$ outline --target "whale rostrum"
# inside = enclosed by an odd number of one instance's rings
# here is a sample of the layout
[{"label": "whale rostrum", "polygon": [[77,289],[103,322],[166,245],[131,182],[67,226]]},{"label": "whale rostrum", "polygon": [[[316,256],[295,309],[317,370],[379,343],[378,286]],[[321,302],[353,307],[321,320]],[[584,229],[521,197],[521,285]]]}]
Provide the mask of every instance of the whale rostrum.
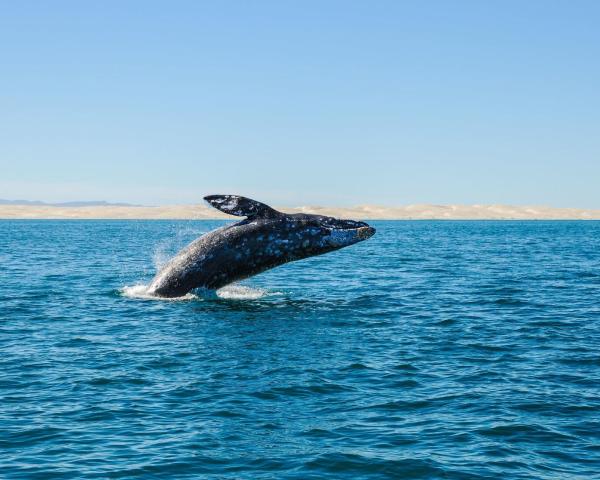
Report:
[{"label": "whale rostrum", "polygon": [[338,219],[326,216],[307,214],[286,214],[257,201],[245,197],[233,195],[210,195],[203,198],[213,207],[225,213],[246,218],[236,223],[219,228],[199,237],[183,249],[156,274],[148,289],[149,294],[165,297],[179,297],[196,288],[217,289],[233,282],[247,278],[288,262],[323,254],[363,241],[374,235],[375,229],[364,222]]}]

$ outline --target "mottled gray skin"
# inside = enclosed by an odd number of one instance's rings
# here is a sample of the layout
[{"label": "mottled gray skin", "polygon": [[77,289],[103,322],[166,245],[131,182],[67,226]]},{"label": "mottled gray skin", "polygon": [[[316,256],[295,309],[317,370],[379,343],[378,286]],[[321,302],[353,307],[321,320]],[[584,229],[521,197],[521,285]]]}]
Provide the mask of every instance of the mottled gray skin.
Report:
[{"label": "mottled gray skin", "polygon": [[365,223],[316,215],[280,213],[261,203],[242,197],[230,195],[212,195],[204,198],[213,206],[226,213],[248,216],[245,220],[212,231],[198,238],[181,251],[155,276],[148,290],[150,294],[165,297],[179,297],[196,288],[217,289],[236,281],[244,279],[285,263],[333,251],[369,238],[376,230]]}]

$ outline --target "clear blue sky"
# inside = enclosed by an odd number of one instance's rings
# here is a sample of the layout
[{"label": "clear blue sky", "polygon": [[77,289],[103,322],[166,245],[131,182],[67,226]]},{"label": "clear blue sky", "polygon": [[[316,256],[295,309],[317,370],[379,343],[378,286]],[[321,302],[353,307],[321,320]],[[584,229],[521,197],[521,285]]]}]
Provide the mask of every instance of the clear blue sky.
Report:
[{"label": "clear blue sky", "polygon": [[315,204],[506,203],[600,208],[600,1],[325,1],[254,2],[148,1],[5,1],[0,4],[0,198],[125,201],[152,204],[198,202],[206,193],[241,193],[279,205]]}]

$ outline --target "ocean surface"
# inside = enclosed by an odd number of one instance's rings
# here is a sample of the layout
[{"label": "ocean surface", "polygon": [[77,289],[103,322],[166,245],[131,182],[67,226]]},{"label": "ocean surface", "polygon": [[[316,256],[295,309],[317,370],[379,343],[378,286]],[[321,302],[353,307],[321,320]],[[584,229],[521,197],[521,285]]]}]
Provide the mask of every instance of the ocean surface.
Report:
[{"label": "ocean surface", "polygon": [[372,222],[378,233],[370,240],[327,255],[289,264],[225,289],[213,297],[192,295],[177,301],[148,299],[142,292],[158,266],[193,238],[227,222],[217,221],[0,221],[0,479],[108,478],[305,479],[600,479],[600,222],[490,221],[416,221]]}]

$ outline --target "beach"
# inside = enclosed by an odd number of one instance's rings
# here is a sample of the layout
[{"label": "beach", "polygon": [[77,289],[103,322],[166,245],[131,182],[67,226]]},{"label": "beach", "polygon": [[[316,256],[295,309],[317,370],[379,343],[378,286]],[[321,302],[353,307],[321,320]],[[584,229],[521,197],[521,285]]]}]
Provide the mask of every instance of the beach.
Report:
[{"label": "beach", "polygon": [[[345,218],[372,220],[407,220],[411,219],[478,220],[587,220],[600,219],[600,209],[559,208],[547,206],[475,205],[450,205],[415,204],[394,207],[371,205],[364,205],[353,207],[328,207],[322,206],[276,207],[278,210],[289,213],[310,213]],[[108,205],[71,207],[47,205],[0,205],[0,219],[219,219],[234,218],[204,204],[188,204],[186,205],[138,206]]]}]

